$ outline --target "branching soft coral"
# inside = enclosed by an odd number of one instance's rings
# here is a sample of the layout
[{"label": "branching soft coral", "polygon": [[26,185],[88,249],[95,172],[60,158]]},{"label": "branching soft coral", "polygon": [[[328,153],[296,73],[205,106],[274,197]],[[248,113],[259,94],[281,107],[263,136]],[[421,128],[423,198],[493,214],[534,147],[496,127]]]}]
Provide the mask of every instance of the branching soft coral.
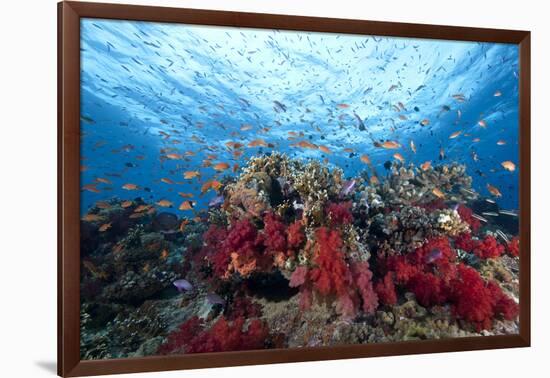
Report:
[{"label": "branching soft coral", "polygon": [[351,212],[351,208],[352,204],[350,200],[346,202],[335,203],[333,202],[329,203],[326,209],[326,214],[331,220],[333,224],[338,225],[345,224],[349,224],[353,222],[353,216]]},{"label": "branching soft coral", "polygon": [[[496,283],[485,281],[476,270],[461,263],[456,264],[456,254],[446,238],[436,238],[428,241],[423,246],[404,256],[389,256],[384,265],[387,272],[384,280],[388,280],[388,274],[394,274],[396,282],[415,294],[419,304],[426,307],[447,303],[451,304],[455,316],[474,324],[478,330],[490,328],[494,318],[499,317],[510,320],[515,318],[518,312],[516,303],[505,294]],[[491,235],[480,241],[471,239],[470,234],[461,234],[455,240],[455,246],[465,250],[471,250],[479,256],[499,256],[503,249]],[[383,297],[383,288],[389,284],[385,282],[377,286],[378,294]]]},{"label": "branching soft coral", "polygon": [[496,258],[500,256],[504,252],[505,248],[504,246],[498,243],[496,239],[492,236],[488,235],[482,240],[472,239],[471,234],[467,233],[461,233],[455,240],[455,246],[465,251],[470,253],[474,253],[477,257],[481,259]]},{"label": "branching soft coral", "polygon": [[310,269],[303,266],[297,268],[292,275],[290,281],[290,287],[301,287],[301,309],[307,309],[311,304],[313,291],[324,298],[334,298],[336,302],[336,310],[342,315],[349,318],[355,316],[360,308],[366,313],[372,313],[378,305],[378,298],[372,286],[372,273],[367,262],[355,262],[348,266],[342,253],[343,244],[340,234],[337,230],[331,230],[322,226],[316,232],[314,259],[315,265]]},{"label": "branching soft coral", "polygon": [[518,257],[520,252],[520,245],[519,237],[515,237],[508,243],[507,244],[507,250],[510,255],[516,257]]},{"label": "branching soft coral", "polygon": [[197,353],[214,352],[235,351],[257,349],[263,349],[269,336],[269,331],[266,324],[258,319],[253,319],[245,330],[245,319],[241,316],[229,323],[224,317],[220,317],[210,329],[204,329],[204,324],[202,320],[195,316],[181,325],[180,328],[169,335],[166,342],[159,347],[158,354],[187,353]]},{"label": "branching soft coral", "polygon": [[393,272],[387,272],[384,278],[376,283],[374,289],[378,296],[380,303],[387,305],[393,305],[397,303],[397,296],[394,283]]},{"label": "branching soft coral", "polygon": [[272,253],[281,252],[286,253],[287,247],[286,225],[282,221],[280,217],[271,212],[270,212],[265,215],[263,219],[264,223],[264,235],[263,242],[266,248],[266,251]]},{"label": "branching soft coral", "polygon": [[302,246],[306,239],[303,229],[303,224],[299,221],[295,221],[288,227],[287,234],[287,239],[289,247],[296,249]]},{"label": "branching soft coral", "polygon": [[514,319],[519,312],[518,306],[512,299],[505,295],[501,288],[496,283],[492,282],[486,283],[476,270],[461,263],[458,267],[458,277],[450,282],[450,295],[454,313],[459,317],[464,319],[474,324],[478,330],[491,328],[494,317],[501,317],[508,320]]},{"label": "branching soft coral", "polygon": [[335,294],[337,295],[345,292],[347,287],[352,283],[351,273],[348,268],[344,260],[344,256],[341,250],[343,245],[339,232],[321,226],[316,233],[316,247],[314,259],[316,266],[310,272],[310,278],[313,283],[315,290],[324,296]]}]

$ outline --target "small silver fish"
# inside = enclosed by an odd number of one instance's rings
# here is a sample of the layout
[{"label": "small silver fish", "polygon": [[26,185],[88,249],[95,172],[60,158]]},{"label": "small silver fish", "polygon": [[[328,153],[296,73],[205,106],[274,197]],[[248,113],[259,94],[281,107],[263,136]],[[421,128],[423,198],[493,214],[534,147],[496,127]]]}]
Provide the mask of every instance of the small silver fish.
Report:
[{"label": "small silver fish", "polygon": [[494,212],[482,212],[483,215],[493,217],[498,217],[499,215],[498,213]]},{"label": "small silver fish", "polygon": [[509,240],[507,236],[500,230],[496,230],[496,234],[502,238],[506,243],[509,243]]},{"label": "small silver fish", "polygon": [[472,217],[473,217],[483,222],[487,223],[488,221],[488,220],[479,215],[474,213],[473,215],[472,213]]},{"label": "small silver fish", "polygon": [[518,214],[516,212],[507,210],[500,210],[499,213],[503,215],[508,215],[516,217],[518,217]]}]

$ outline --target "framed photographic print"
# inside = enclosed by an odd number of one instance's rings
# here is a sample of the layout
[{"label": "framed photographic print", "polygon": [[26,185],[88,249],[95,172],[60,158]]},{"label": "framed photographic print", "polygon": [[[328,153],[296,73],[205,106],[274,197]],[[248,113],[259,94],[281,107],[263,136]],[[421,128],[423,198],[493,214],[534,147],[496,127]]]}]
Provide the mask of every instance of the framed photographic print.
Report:
[{"label": "framed photographic print", "polygon": [[528,346],[530,342],[530,32],[517,31],[107,4],[62,2],[59,6],[59,376],[73,376]]}]

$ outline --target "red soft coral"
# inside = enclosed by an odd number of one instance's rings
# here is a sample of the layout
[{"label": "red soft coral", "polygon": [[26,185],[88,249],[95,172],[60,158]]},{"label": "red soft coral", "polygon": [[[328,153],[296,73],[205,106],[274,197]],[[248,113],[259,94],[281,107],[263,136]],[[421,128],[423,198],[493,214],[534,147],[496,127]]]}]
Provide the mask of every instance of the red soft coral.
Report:
[{"label": "red soft coral", "polygon": [[351,208],[352,204],[350,200],[346,202],[334,203],[329,203],[326,209],[326,214],[331,220],[333,224],[338,225],[345,224],[349,224],[353,222],[353,216],[351,212]]},{"label": "red soft coral", "polygon": [[303,229],[302,223],[300,221],[296,221],[291,224],[288,228],[287,240],[290,248],[297,248],[301,247],[304,242],[306,238]]},{"label": "red soft coral", "polygon": [[461,204],[461,205],[458,206],[457,210],[462,220],[470,225],[471,230],[475,233],[479,230],[481,224],[479,220],[473,216],[473,211],[469,208]]},{"label": "red soft coral", "polygon": [[316,230],[316,241],[314,255],[315,266],[310,269],[303,267],[296,270],[291,277],[290,285],[294,287],[300,286],[301,292],[301,308],[308,308],[311,303],[313,291],[325,298],[334,298],[337,312],[348,318],[355,316],[360,308],[366,313],[372,313],[378,305],[378,299],[372,285],[372,273],[367,262],[354,262],[349,267],[344,258],[342,239],[338,231],[322,227]]},{"label": "red soft coral", "polygon": [[520,252],[520,245],[519,237],[515,236],[507,245],[507,250],[510,255],[516,257],[518,257]]},{"label": "red soft coral", "polygon": [[407,289],[414,293],[419,304],[425,307],[430,307],[434,305],[442,304],[446,300],[444,283],[441,278],[431,273],[418,273],[407,282]]},{"label": "red soft coral", "polygon": [[384,278],[376,283],[374,289],[378,296],[380,302],[385,305],[393,305],[397,303],[397,296],[393,279],[393,272],[387,272]]},{"label": "red soft coral", "polygon": [[504,252],[505,248],[500,244],[497,241],[493,236],[487,235],[483,241],[479,241],[474,247],[472,252],[478,257],[482,259],[495,258],[499,257]]},{"label": "red soft coral", "polygon": [[284,224],[279,216],[271,212],[266,213],[263,219],[264,223],[264,227],[263,234],[264,235],[263,242],[266,248],[266,251],[271,253],[282,252],[286,252],[287,246],[286,225]]},{"label": "red soft coral", "polygon": [[460,249],[469,253],[473,251],[477,244],[477,241],[473,240],[471,234],[467,232],[459,234],[455,239],[454,242],[455,247]]},{"label": "red soft coral", "polygon": [[194,316],[180,325],[178,329],[169,334],[166,341],[158,348],[157,353],[162,355],[174,353],[183,353],[185,344],[194,338],[202,330],[204,323],[198,316]]},{"label": "red soft coral", "polygon": [[474,324],[478,330],[490,328],[494,314],[493,308],[494,304],[493,298],[490,291],[486,286],[484,281],[476,270],[461,263],[458,267],[458,277],[450,282],[450,294],[453,311],[455,315]]},{"label": "red soft coral", "polygon": [[265,342],[269,335],[269,331],[266,324],[258,319],[253,319],[245,330],[244,328],[245,320],[242,316],[229,323],[224,317],[220,317],[213,325],[210,329],[204,329],[204,323],[199,318],[195,317],[186,322],[176,331],[169,335],[167,340],[158,350],[159,354],[182,353],[196,353],[215,352],[234,351],[256,349],[263,349],[265,346]]},{"label": "red soft coral", "polygon": [[313,283],[314,287],[321,295],[326,296],[330,294],[335,294],[344,293],[347,287],[352,281],[350,272],[344,260],[344,256],[341,250],[342,246],[342,241],[339,232],[335,230],[330,230],[324,226],[316,230],[316,247],[314,260],[316,265],[310,272],[310,278]]}]

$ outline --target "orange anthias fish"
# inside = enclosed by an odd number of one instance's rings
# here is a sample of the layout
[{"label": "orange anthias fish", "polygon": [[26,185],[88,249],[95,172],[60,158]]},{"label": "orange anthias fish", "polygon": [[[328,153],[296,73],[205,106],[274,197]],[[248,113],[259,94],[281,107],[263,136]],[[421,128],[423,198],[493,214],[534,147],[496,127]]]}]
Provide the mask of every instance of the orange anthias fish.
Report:
[{"label": "orange anthias fish", "polygon": [[100,232],[104,232],[111,228],[112,224],[111,222],[104,224],[100,226],[99,231]]},{"label": "orange anthias fish", "polygon": [[173,203],[171,201],[164,199],[163,200],[159,200],[156,204],[161,207],[172,207],[173,205]]},{"label": "orange anthias fish", "polygon": [[174,184],[174,181],[169,178],[161,178],[161,180],[160,181],[167,184]]},{"label": "orange anthias fish", "polygon": [[502,96],[502,95],[501,91],[497,90],[496,92],[495,90],[494,97],[498,97]]},{"label": "orange anthias fish", "polygon": [[138,188],[139,187],[135,184],[129,183],[122,185],[122,189],[129,190],[137,190]]},{"label": "orange anthias fish", "polygon": [[87,184],[82,187],[82,191],[83,190],[89,191],[95,193],[100,193],[101,191],[95,186],[98,184]]},{"label": "orange anthias fish", "polygon": [[171,160],[182,160],[183,158],[184,157],[180,154],[174,153],[168,153],[170,154],[166,154],[166,158],[167,158]]},{"label": "orange anthias fish", "polygon": [[106,184],[112,184],[112,183],[109,179],[98,177],[96,179],[97,183],[98,182]]},{"label": "orange anthias fish", "polygon": [[242,124],[240,130],[243,131],[247,131],[252,129],[252,126],[248,124]]},{"label": "orange anthias fish", "polygon": [[194,206],[194,202],[192,201],[183,201],[179,207],[179,210],[185,211],[188,210],[192,210]]},{"label": "orange anthias fish", "polygon": [[164,260],[168,258],[169,254],[168,250],[167,249],[163,249],[160,256],[160,259]]},{"label": "orange anthias fish", "polygon": [[393,156],[395,159],[403,163],[405,160],[405,158],[399,153],[395,153]]},{"label": "orange anthias fish", "polygon": [[104,219],[105,218],[97,214],[87,214],[81,219],[88,222],[96,222],[100,221]]},{"label": "orange anthias fish", "polygon": [[437,197],[442,199],[445,198],[445,194],[439,189],[438,188],[434,188],[432,191],[433,194]]},{"label": "orange anthias fish", "polygon": [[99,201],[94,205],[100,209],[109,209],[113,206],[111,204],[105,201]]},{"label": "orange anthias fish", "polygon": [[487,125],[486,121],[482,120],[480,120],[479,122],[478,120],[478,125],[484,128],[488,127],[487,126]]},{"label": "orange anthias fish", "polygon": [[301,141],[297,143],[292,145],[291,146],[303,148],[314,149],[318,149],[318,146],[310,142],[306,141]]},{"label": "orange anthias fish", "polygon": [[449,139],[452,139],[456,138],[462,134],[462,130],[454,132],[449,136]]},{"label": "orange anthias fish", "polygon": [[376,185],[379,184],[379,180],[376,175],[375,177],[374,175],[372,176],[371,176],[369,180],[372,185]]},{"label": "orange anthias fish", "polygon": [[349,105],[344,103],[339,103],[341,104],[337,104],[337,107],[341,109],[345,109],[349,108]]},{"label": "orange anthias fish", "polygon": [[362,162],[366,164],[371,164],[371,161],[369,157],[367,156],[369,155],[361,155],[360,159],[361,161]]},{"label": "orange anthias fish", "polygon": [[215,164],[213,167],[214,170],[218,171],[222,171],[227,170],[230,166],[229,164],[224,162],[222,162]]},{"label": "orange anthias fish", "polygon": [[131,201],[124,201],[121,203],[121,207],[123,208],[127,208],[133,205],[133,202]]},{"label": "orange anthias fish", "polygon": [[493,196],[498,197],[502,197],[502,194],[499,190],[499,189],[489,184],[487,184],[487,188],[488,190]]},{"label": "orange anthias fish", "polygon": [[506,145],[508,143],[504,140],[498,140],[496,144],[500,146]]},{"label": "orange anthias fish", "polygon": [[330,154],[332,153],[330,149],[327,146],[321,145],[317,148],[319,148],[319,150],[325,153]]},{"label": "orange anthias fish", "polygon": [[515,171],[516,167],[516,165],[511,161],[505,161],[500,164],[504,167],[503,168],[511,172]]},{"label": "orange anthias fish", "polygon": [[263,147],[267,147],[268,145],[268,144],[265,140],[261,139],[255,139],[248,143],[248,147],[256,147],[260,146]]},{"label": "orange anthias fish", "polygon": [[151,205],[139,205],[138,207],[134,209],[134,213],[138,213],[145,212],[145,211],[150,209],[151,207]]},{"label": "orange anthias fish", "polygon": [[396,149],[401,147],[401,146],[398,142],[394,141],[386,141],[382,143],[379,145],[383,148],[388,149]]},{"label": "orange anthias fish", "polygon": [[430,122],[429,119],[422,119],[424,120],[420,121],[420,123],[422,126],[426,126],[429,125]]},{"label": "orange anthias fish", "polygon": [[425,162],[421,165],[421,169],[424,171],[428,170],[431,166],[431,161],[427,161]]},{"label": "orange anthias fish", "polygon": [[200,172],[198,171],[187,171],[185,172],[184,173],[184,178],[187,179],[192,179],[197,177],[200,176]]}]

